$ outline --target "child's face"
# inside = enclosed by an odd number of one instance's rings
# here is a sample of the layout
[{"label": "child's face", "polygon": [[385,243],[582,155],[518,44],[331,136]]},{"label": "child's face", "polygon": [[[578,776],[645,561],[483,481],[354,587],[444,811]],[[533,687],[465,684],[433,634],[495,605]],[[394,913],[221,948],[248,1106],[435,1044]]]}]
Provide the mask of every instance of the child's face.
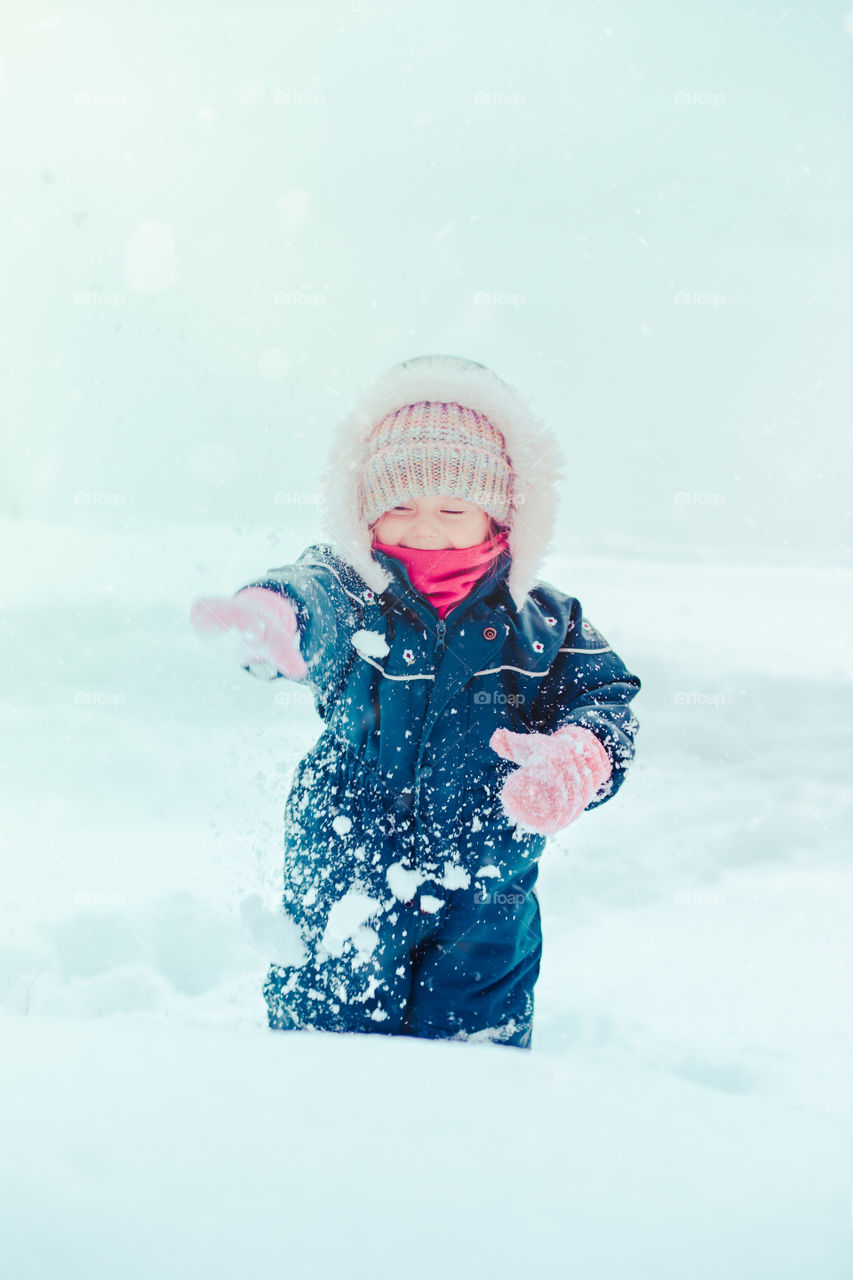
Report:
[{"label": "child's face", "polygon": [[441,495],[411,499],[385,512],[372,526],[374,538],[389,545],[425,549],[465,548],[479,544],[487,538],[489,533],[489,518],[487,513],[472,503],[449,495]]}]

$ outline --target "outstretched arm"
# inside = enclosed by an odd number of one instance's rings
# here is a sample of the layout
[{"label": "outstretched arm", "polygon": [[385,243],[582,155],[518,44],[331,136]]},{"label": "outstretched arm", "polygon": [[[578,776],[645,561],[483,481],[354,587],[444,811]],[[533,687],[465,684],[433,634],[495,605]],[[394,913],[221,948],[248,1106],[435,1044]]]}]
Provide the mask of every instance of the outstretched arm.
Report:
[{"label": "outstretched arm", "polygon": [[[324,692],[336,688],[353,653],[352,647],[345,638],[365,605],[353,588],[355,584],[343,582],[339,562],[331,560],[325,544],[315,544],[307,548],[295,563],[271,570],[262,578],[247,584],[236,595],[262,589],[274,593],[293,605],[298,631],[299,650],[306,664],[305,680]],[[261,678],[275,678],[284,672],[248,665],[246,669]]]}]

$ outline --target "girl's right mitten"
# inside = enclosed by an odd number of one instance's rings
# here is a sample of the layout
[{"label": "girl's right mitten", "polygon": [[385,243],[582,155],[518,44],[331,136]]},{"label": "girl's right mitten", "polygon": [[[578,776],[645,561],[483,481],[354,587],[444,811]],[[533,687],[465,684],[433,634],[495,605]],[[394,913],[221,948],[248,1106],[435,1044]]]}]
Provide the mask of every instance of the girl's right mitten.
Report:
[{"label": "girl's right mitten", "polygon": [[281,674],[296,679],[302,679],[309,670],[299,651],[299,635],[296,611],[292,603],[279,593],[266,588],[248,587],[229,598],[211,597],[196,599],[190,609],[190,622],[201,637],[217,636],[229,631],[239,638],[238,660],[243,666],[270,661]]}]

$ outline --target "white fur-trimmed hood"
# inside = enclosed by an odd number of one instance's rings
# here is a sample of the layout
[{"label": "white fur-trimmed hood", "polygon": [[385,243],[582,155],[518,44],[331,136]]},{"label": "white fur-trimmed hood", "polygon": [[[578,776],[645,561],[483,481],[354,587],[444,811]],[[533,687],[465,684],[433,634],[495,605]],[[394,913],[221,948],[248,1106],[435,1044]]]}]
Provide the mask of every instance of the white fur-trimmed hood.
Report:
[{"label": "white fur-trimmed hood", "polygon": [[515,390],[484,365],[460,357],[439,355],[417,357],[394,366],[363,394],[349,415],[335,429],[326,466],[320,478],[322,524],[337,556],[353,566],[371,589],[380,594],[391,582],[390,574],[372,555],[370,529],[359,520],[358,495],[364,445],[370,428],[390,411],[420,401],[455,402],[485,415],[504,437],[513,473],[509,537],[512,560],[508,580],[509,591],[518,609],[537,580],[537,570],[550,549],[556,520],[558,495],[562,477],[562,460],[556,439]]}]

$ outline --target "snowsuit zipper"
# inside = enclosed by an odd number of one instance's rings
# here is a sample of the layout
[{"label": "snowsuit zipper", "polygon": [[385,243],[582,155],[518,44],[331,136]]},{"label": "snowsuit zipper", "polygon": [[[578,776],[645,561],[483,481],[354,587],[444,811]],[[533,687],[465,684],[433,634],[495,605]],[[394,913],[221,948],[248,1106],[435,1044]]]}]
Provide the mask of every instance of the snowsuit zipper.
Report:
[{"label": "snowsuit zipper", "polygon": [[[413,801],[413,811],[417,825],[420,800],[422,778],[432,775],[432,767],[416,767]],[[447,625],[444,619],[439,618],[436,630],[435,658],[439,658],[445,649]]]}]

